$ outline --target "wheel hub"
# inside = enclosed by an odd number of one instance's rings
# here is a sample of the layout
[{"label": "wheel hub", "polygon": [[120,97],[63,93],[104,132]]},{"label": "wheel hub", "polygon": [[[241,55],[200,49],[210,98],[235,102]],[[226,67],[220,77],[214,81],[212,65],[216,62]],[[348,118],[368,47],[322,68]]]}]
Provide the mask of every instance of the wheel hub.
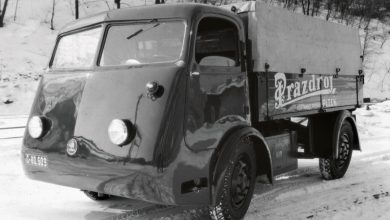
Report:
[{"label": "wheel hub", "polygon": [[348,134],[345,133],[341,135],[339,141],[339,154],[336,163],[339,168],[342,168],[347,162],[349,158],[350,150],[349,138]]},{"label": "wheel hub", "polygon": [[232,203],[235,208],[237,208],[241,207],[245,200],[249,192],[251,182],[250,171],[251,168],[247,158],[246,158],[242,155],[237,161],[234,167],[233,174],[232,173],[231,193]]}]

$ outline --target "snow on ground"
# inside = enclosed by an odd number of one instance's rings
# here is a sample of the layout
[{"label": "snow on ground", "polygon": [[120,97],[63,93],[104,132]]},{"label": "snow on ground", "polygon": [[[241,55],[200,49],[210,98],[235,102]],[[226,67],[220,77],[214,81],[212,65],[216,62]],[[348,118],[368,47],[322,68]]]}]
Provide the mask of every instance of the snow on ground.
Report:
[{"label": "snow on ground", "polygon": [[[355,111],[363,152],[355,151],[348,171],[344,178],[338,180],[328,181],[322,180],[318,169],[318,160],[299,160],[299,169],[278,177],[274,185],[257,183],[254,196],[245,219],[249,220],[262,219],[328,219],[336,220],[351,219],[390,219],[390,175],[390,135],[390,100],[376,105],[371,105],[368,111],[363,107]],[[119,219],[206,219],[207,213],[204,208],[160,207],[147,203],[116,197],[111,201],[97,202],[91,201],[78,190],[74,189],[31,180],[24,176],[21,165],[20,151],[21,139],[12,139],[7,141],[1,140],[0,145],[1,152],[0,157],[0,181],[3,187],[0,187],[0,219],[17,219],[21,220],[42,219]],[[0,118],[0,125],[11,124],[9,118]],[[135,210],[141,210],[147,214],[136,215]],[[14,121],[17,126],[22,122],[20,118]]]},{"label": "snow on ground", "polygon": [[389,101],[370,106],[371,111],[364,107],[356,110],[359,133],[363,152],[355,151],[348,171],[344,178],[332,181],[325,181],[321,179],[318,168],[318,160],[299,160],[299,169],[279,178],[274,186],[265,186],[258,185],[246,218],[249,219],[289,219],[390,219],[390,194],[390,176],[386,175],[390,172],[390,100]]}]

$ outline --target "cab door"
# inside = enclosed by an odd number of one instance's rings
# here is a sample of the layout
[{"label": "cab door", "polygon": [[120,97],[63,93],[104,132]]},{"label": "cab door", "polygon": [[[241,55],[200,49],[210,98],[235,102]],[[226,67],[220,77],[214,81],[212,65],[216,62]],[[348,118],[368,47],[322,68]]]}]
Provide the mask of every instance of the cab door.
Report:
[{"label": "cab door", "polygon": [[191,149],[196,150],[215,148],[223,134],[231,127],[241,124],[246,124],[249,120],[248,109],[247,78],[242,54],[244,52],[240,45],[243,45],[243,31],[238,23],[228,18],[220,17],[203,17],[198,23],[195,38],[192,42],[194,46],[190,67],[189,86],[187,97],[186,130],[186,143]]}]

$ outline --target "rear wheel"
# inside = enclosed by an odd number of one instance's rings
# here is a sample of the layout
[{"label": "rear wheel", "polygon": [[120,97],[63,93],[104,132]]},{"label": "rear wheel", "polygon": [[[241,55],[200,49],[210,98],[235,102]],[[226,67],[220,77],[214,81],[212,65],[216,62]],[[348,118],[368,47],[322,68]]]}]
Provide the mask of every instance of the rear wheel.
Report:
[{"label": "rear wheel", "polygon": [[217,184],[215,199],[217,205],[210,208],[210,215],[212,219],[230,219],[234,220],[243,218],[249,206],[253,194],[256,176],[256,167],[255,152],[252,143],[248,140],[244,141],[240,140],[237,146],[230,146],[232,150],[224,151],[220,157],[223,158],[219,167],[223,169],[218,169],[220,173],[216,175],[222,178],[221,184]]},{"label": "rear wheel", "polygon": [[324,179],[329,180],[341,178],[344,176],[349,166],[352,155],[353,145],[353,132],[351,124],[347,121],[344,121],[341,127],[338,139],[338,148],[339,150],[337,159],[334,159],[332,156],[328,158],[319,158],[319,164],[320,172]]},{"label": "rear wheel", "polygon": [[93,200],[97,201],[106,200],[110,198],[110,195],[96,192],[92,191],[82,190],[86,196]]}]

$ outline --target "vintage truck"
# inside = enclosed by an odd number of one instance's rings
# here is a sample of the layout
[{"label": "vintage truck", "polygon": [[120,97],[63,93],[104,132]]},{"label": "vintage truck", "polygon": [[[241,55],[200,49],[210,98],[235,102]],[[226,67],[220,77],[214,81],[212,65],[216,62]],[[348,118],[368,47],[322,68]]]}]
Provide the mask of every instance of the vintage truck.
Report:
[{"label": "vintage truck", "polygon": [[349,165],[353,150],[361,150],[354,116],[351,112],[361,104],[364,75],[362,71],[360,42],[357,30],[348,27],[293,13],[258,2],[247,2],[226,8],[195,4],[171,4],[130,8],[110,11],[75,21],[65,26],[58,36],[49,65],[50,69],[41,79],[31,112],[22,147],[23,166],[27,176],[33,179],[81,189],[91,198],[98,200],[114,195],[162,204],[209,206],[212,219],[242,219],[250,203],[257,178],[272,183],[275,176],[296,169],[298,158],[319,158],[319,168],[323,178],[329,180],[343,177]]}]

